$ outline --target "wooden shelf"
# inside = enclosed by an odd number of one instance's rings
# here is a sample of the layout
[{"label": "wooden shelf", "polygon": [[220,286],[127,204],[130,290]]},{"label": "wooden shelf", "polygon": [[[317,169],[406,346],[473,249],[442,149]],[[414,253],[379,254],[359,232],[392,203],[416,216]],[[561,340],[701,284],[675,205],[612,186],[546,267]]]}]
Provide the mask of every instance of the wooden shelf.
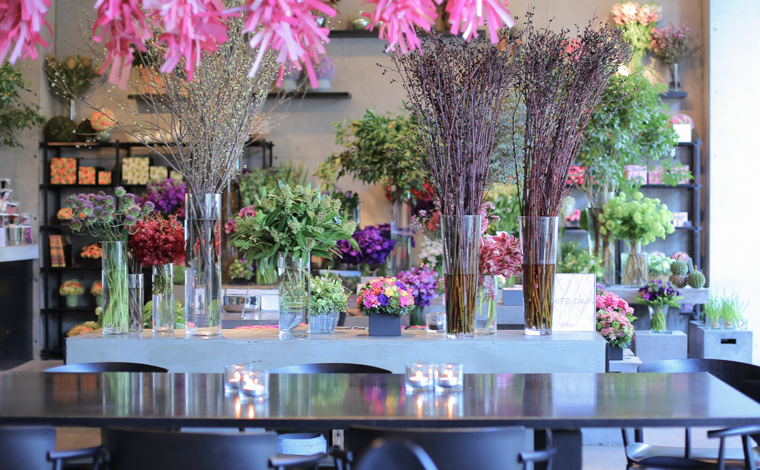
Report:
[{"label": "wooden shelf", "polygon": [[682,91],[678,91],[668,90],[667,92],[659,95],[661,98],[666,99],[683,99],[687,97],[689,93]]}]

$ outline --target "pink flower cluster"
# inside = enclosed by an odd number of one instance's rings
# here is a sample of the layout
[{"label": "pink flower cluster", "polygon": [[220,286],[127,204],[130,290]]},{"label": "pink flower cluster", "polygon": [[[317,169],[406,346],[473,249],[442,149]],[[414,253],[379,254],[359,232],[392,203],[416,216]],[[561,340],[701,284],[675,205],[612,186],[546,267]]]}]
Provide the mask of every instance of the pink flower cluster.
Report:
[{"label": "pink flower cluster", "polygon": [[689,116],[685,114],[681,114],[680,113],[670,117],[669,122],[672,124],[689,124],[692,130],[695,126],[693,119]]},{"label": "pink flower cluster", "polygon": [[[255,217],[256,213],[257,213],[253,205],[251,206],[244,207],[238,212],[237,217],[243,218],[248,217]],[[231,234],[237,231],[237,226],[235,220],[236,217],[232,217],[227,220],[224,230],[226,234]]]},{"label": "pink flower cluster", "polygon": [[14,64],[19,57],[36,59],[38,57],[37,46],[47,47],[47,43],[40,35],[43,26],[50,28],[44,18],[50,6],[50,0],[7,0],[0,3],[0,66],[10,52],[9,62]]},{"label": "pink flower cluster", "polygon": [[368,282],[362,289],[357,299],[357,306],[362,313],[369,314],[376,311],[377,312],[400,315],[408,312],[415,304],[412,290],[403,282],[393,277],[388,278],[378,278]]},{"label": "pink flower cluster", "polygon": [[612,346],[621,347],[627,346],[631,341],[633,333],[633,327],[630,320],[627,316],[620,313],[612,309],[598,310],[596,314],[597,330]]},{"label": "pink flower cluster", "polygon": [[613,20],[616,24],[622,26],[637,23],[645,26],[652,23],[657,23],[662,17],[662,6],[654,3],[640,4],[637,2],[629,1],[615,4],[612,9]]},{"label": "pink flower cluster", "polygon": [[690,256],[686,253],[681,251],[673,253],[670,257],[674,260],[687,262],[690,260]]},{"label": "pink flower cluster", "polygon": [[607,291],[603,291],[596,296],[596,309],[598,310],[615,311],[622,314],[627,317],[633,317],[634,309],[633,310],[626,301],[613,293]]},{"label": "pink flower cluster", "polygon": [[509,277],[521,271],[522,256],[519,239],[502,231],[498,236],[488,236],[482,240],[479,256],[479,269],[481,275],[501,275]]},{"label": "pink flower cluster", "polygon": [[579,221],[580,217],[580,210],[578,209],[574,209],[573,213],[565,217],[565,221],[572,222]]}]

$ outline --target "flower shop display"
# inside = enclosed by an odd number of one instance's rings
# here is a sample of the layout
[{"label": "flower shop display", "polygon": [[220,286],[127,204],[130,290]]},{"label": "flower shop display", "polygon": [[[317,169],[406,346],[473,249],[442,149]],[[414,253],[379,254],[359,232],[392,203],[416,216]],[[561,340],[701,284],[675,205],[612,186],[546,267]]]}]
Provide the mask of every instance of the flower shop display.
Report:
[{"label": "flower shop display", "polygon": [[478,257],[482,235],[480,210],[489,180],[491,153],[495,143],[504,96],[512,81],[513,65],[506,58],[507,53],[488,45],[486,40],[465,41],[432,34],[423,39],[420,51],[413,51],[405,55],[394,52],[389,53],[409,97],[409,106],[418,124],[415,128],[417,139],[424,151],[424,165],[441,208],[441,228],[443,247],[448,337],[473,337],[479,278]]},{"label": "flower shop display", "polygon": [[439,295],[437,291],[439,283],[438,273],[432,269],[426,266],[412,268],[410,271],[402,271],[395,277],[400,281],[410,288],[414,299],[415,308],[411,311],[410,326],[425,326],[424,307],[431,305],[431,301]]},{"label": "flower shop display", "polygon": [[90,294],[94,296],[96,301],[95,304],[99,306],[102,305],[102,300],[103,288],[102,281],[96,281],[91,284],[90,289]]},{"label": "flower shop display", "polygon": [[166,216],[173,215],[181,219],[185,217],[185,196],[187,188],[185,184],[170,178],[158,183],[150,184],[146,189],[146,193],[138,199],[139,203],[143,205],[147,202],[153,203],[156,211]]},{"label": "flower shop display", "polygon": [[628,304],[625,300],[610,292],[602,292],[596,296],[596,329],[610,344],[610,360],[623,360],[623,349],[629,347],[633,335],[634,329],[631,322],[637,318],[633,314],[634,310]]},{"label": "flower shop display", "polygon": [[669,307],[679,307],[679,301],[683,299],[680,292],[669,282],[665,283],[658,280],[650,283],[638,290],[636,298],[636,303],[644,304],[648,306],[651,324],[650,329],[651,333],[663,333],[667,331],[666,321]]},{"label": "flower shop display", "polygon": [[74,55],[67,57],[64,61],[59,61],[54,54],[46,56],[45,70],[50,80],[50,86],[53,92],[63,99],[67,100],[69,118],[74,121],[76,112],[76,101],[84,95],[91,88],[93,81],[100,76],[91,58],[85,55]]},{"label": "flower shop display", "polygon": [[653,2],[644,4],[634,1],[627,1],[614,4],[612,11],[613,22],[622,32],[621,37],[632,46],[633,52],[630,63],[633,69],[635,70],[641,67],[641,62],[651,42],[653,33],[656,29],[657,24],[662,17],[662,6]]},{"label": "flower shop display", "polygon": [[692,142],[692,132],[695,127],[693,119],[689,115],[678,113],[669,118],[670,127],[677,133],[677,142],[685,142],[687,143]]},{"label": "flower shop display", "polygon": [[327,56],[321,56],[314,65],[314,73],[317,80],[317,87],[312,86],[312,90],[316,92],[326,92],[331,89],[331,85],[330,81],[334,78],[335,72],[335,65],[333,59]]},{"label": "flower shop display", "polygon": [[357,306],[363,314],[369,316],[369,336],[401,336],[401,315],[410,314],[415,305],[412,289],[403,282],[393,277],[389,278],[378,278],[366,283],[361,290],[357,298]]},{"label": "flower shop display", "polygon": [[103,335],[126,334],[129,326],[128,307],[127,240],[136,223],[152,212],[154,205],[149,201],[141,208],[137,203],[134,195],[126,192],[123,187],[116,187],[115,196],[107,195],[102,191],[97,194],[77,194],[69,196],[65,201],[67,206],[75,213],[82,214],[79,218],[72,219],[71,228],[74,233],[86,230],[92,235],[103,240],[102,250],[103,318]]},{"label": "flower shop display", "polygon": [[669,277],[669,281],[678,288],[682,288],[686,286],[688,282],[688,273],[689,269],[688,264],[684,261],[680,261],[676,260],[672,262],[671,261],[670,266],[671,276]]},{"label": "flower shop display", "polygon": [[340,261],[345,264],[352,265],[358,265],[361,271],[363,276],[368,276],[379,269],[383,269],[397,241],[390,238],[390,224],[379,224],[375,226],[368,226],[353,233],[352,238],[355,242],[353,245],[349,240],[342,240],[338,241],[337,245],[340,251]]},{"label": "flower shop display", "polygon": [[659,199],[645,198],[642,193],[635,191],[630,200],[622,194],[614,198],[603,207],[603,212],[599,214],[600,230],[602,234],[610,233],[618,239],[629,241],[629,252],[622,255],[621,260],[623,267],[621,276],[623,285],[638,287],[648,282],[647,261],[647,255],[641,251],[641,246],[646,245],[658,238],[664,239],[666,235],[675,232],[672,223],[672,214],[665,204],[661,204]]},{"label": "flower shop display", "polygon": [[[13,67],[10,63],[3,63],[0,67],[0,96],[3,96],[3,103],[0,107],[0,146],[15,148],[22,146],[18,138],[21,134],[17,132],[24,129],[34,129],[45,125],[45,119],[40,113],[40,108],[38,104],[27,104],[19,92],[31,93],[31,89],[27,85],[21,72]],[[5,53],[0,47],[0,63]]]},{"label": "flower shop display", "polygon": [[[174,283],[173,279],[174,265],[185,263],[185,233],[183,227],[174,216],[165,217],[159,212],[136,223],[134,227],[134,233],[128,242],[141,266],[152,268],[152,305],[153,331],[159,333],[170,333],[174,330],[173,311],[174,298],[173,287]],[[142,304],[139,309],[142,313]]]},{"label": "flower shop display", "polygon": [[340,240],[348,240],[353,247],[358,248],[356,241],[351,238],[356,228],[356,222],[342,220],[339,213],[341,203],[322,193],[319,189],[312,189],[310,183],[305,187],[298,185],[292,187],[283,183],[269,194],[264,187],[254,203],[256,216],[235,219],[237,229],[230,244],[241,249],[248,259],[277,258],[280,316],[280,338],[309,337],[309,294],[310,260],[312,255],[330,259],[335,255],[341,255],[336,243]]},{"label": "flower shop display", "polygon": [[254,269],[251,262],[245,259],[238,259],[231,262],[228,268],[228,273],[234,284],[247,284],[249,280],[254,277]]},{"label": "flower shop display", "polygon": [[297,167],[293,162],[285,162],[279,167],[272,167],[265,169],[253,168],[249,169],[245,168],[240,173],[235,179],[238,184],[243,207],[254,205],[254,201],[260,194],[262,188],[266,188],[268,192],[278,188],[280,182],[291,186],[302,185],[306,185],[307,172],[302,161]]},{"label": "flower shop display", "polygon": [[79,298],[84,292],[84,287],[79,281],[75,279],[70,280],[66,281],[60,286],[59,290],[59,294],[66,297],[66,306],[71,308],[73,307],[77,307]]},{"label": "flower shop display", "polygon": [[102,257],[102,249],[99,241],[90,245],[83,247],[80,253],[80,257],[84,265],[94,267],[100,266]]},{"label": "flower shop display", "polygon": [[562,243],[560,252],[562,257],[557,264],[557,272],[562,273],[595,274],[598,281],[601,281],[604,271],[601,258],[594,256],[587,249],[583,248],[576,242],[570,242],[566,243]]},{"label": "flower shop display", "polygon": [[499,277],[509,278],[521,272],[522,258],[520,240],[504,231],[495,236],[488,235],[482,240],[479,255],[479,281],[478,308],[475,314],[474,329],[476,335],[496,335],[496,314],[497,296],[500,286]]},{"label": "flower shop display", "polygon": [[320,277],[311,278],[311,287],[309,313],[312,333],[332,333],[339,322],[339,317],[346,314],[348,310],[348,297],[339,278],[335,277]]},{"label": "flower shop display", "polygon": [[657,251],[655,252],[649,253],[647,265],[648,269],[649,279],[650,282],[655,281],[659,279],[663,282],[667,282],[671,274],[671,259],[661,252]]},{"label": "flower shop display", "polygon": [[654,28],[648,49],[665,63],[669,67],[671,75],[670,89],[674,91],[679,91],[681,87],[679,72],[679,63],[681,59],[691,54],[696,48],[691,46],[692,39],[692,31],[686,22],[680,27],[675,27],[672,23],[668,26],[663,28]]},{"label": "flower shop display", "polygon": [[584,138],[584,132],[603,96],[610,79],[631,57],[631,48],[620,37],[620,32],[593,22],[578,31],[578,37],[571,42],[567,30],[553,31],[551,27],[538,28],[529,14],[526,26],[515,38],[521,47],[515,47],[515,87],[525,105],[524,131],[524,151],[521,162],[516,162],[514,180],[517,185],[520,204],[520,236],[523,259],[523,290],[525,309],[525,334],[551,335],[553,308],[554,275],[556,271],[558,236],[558,216],[562,201],[573,188],[567,185],[570,167],[574,164]]}]

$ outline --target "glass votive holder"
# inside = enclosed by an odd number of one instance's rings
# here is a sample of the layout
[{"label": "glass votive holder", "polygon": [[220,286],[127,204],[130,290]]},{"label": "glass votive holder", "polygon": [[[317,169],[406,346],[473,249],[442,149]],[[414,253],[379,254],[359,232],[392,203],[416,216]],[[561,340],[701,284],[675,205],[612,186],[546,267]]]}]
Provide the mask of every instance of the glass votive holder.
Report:
[{"label": "glass votive holder", "polygon": [[242,378],[242,372],[246,365],[244,364],[225,365],[225,375],[224,390],[226,394],[238,394],[238,386]]},{"label": "glass votive holder", "polygon": [[241,372],[241,379],[238,385],[238,393],[241,402],[245,403],[262,399],[267,399],[269,396],[269,371],[265,370],[257,370],[250,367],[244,367]]},{"label": "glass votive holder", "polygon": [[434,368],[433,364],[420,362],[421,363],[406,363],[406,375],[405,382],[407,391],[413,391],[432,390],[434,386]]},{"label": "glass votive holder", "polygon": [[460,363],[442,363],[435,366],[435,387],[437,391],[459,391],[463,390],[463,365]]},{"label": "glass votive holder", "polygon": [[434,334],[441,333],[446,333],[446,312],[435,312],[426,314],[426,332]]}]

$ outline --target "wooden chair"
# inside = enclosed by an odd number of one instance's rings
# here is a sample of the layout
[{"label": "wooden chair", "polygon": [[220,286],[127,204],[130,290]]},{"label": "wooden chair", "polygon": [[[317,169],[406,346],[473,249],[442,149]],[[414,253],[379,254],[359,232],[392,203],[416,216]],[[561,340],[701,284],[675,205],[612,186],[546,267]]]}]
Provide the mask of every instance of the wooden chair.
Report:
[{"label": "wooden chair", "polygon": [[4,470],[60,470],[64,460],[84,458],[88,457],[93,461],[88,466],[94,470],[98,469],[102,452],[102,447],[93,447],[89,448],[63,451],[55,451],[56,432],[52,426],[0,426],[0,467]]},{"label": "wooden chair", "polygon": [[96,362],[94,363],[89,363],[69,364],[47,369],[43,372],[56,373],[92,373],[115,372],[132,372],[155,373],[167,373],[169,369],[151,365],[136,363],[114,362]]}]

